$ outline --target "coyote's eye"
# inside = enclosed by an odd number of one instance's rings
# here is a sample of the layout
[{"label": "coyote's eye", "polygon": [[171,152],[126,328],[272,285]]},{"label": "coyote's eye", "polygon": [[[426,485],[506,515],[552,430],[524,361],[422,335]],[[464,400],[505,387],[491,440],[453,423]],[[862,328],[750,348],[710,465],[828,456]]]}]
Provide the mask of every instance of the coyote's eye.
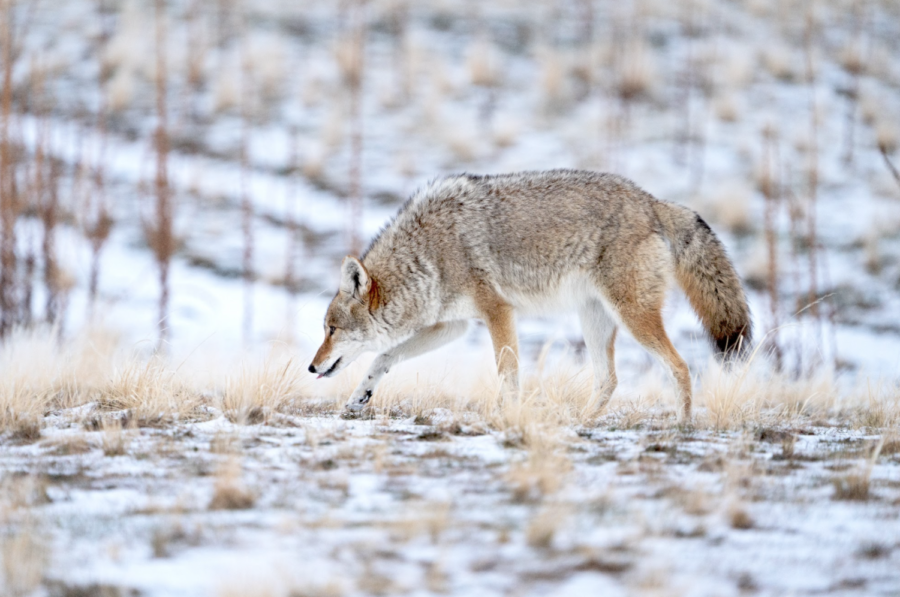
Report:
[{"label": "coyote's eye", "polygon": [[330,336],[333,336],[336,330],[336,327],[334,326],[329,326],[329,327]]}]

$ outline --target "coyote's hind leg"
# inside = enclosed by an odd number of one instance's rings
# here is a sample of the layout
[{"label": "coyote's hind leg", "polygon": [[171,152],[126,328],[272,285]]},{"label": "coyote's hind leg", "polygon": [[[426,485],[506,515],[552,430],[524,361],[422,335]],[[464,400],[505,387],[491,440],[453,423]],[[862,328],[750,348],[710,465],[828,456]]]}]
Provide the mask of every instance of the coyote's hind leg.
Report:
[{"label": "coyote's hind leg", "polygon": [[639,314],[627,311],[622,314],[623,322],[638,342],[665,365],[674,379],[678,397],[681,407],[678,417],[680,422],[687,424],[691,423],[692,394],[690,374],[687,365],[672,344],[665,331],[660,310],[656,309]]},{"label": "coyote's hind leg", "polygon": [[685,362],[673,346],[664,328],[662,316],[662,308],[668,284],[667,272],[672,268],[671,255],[664,241],[657,237],[651,237],[632,246],[627,254],[608,254],[598,270],[598,285],[617,319],[645,349],[659,359],[669,371],[674,380],[680,405],[679,420],[683,423],[690,423],[692,394],[690,373]]},{"label": "coyote's hind leg", "polygon": [[614,346],[617,330],[615,321],[600,301],[596,299],[590,299],[579,307],[578,312],[584,339],[593,367],[593,388],[592,399],[593,409],[596,413],[605,407],[617,386],[617,380],[614,355]]}]

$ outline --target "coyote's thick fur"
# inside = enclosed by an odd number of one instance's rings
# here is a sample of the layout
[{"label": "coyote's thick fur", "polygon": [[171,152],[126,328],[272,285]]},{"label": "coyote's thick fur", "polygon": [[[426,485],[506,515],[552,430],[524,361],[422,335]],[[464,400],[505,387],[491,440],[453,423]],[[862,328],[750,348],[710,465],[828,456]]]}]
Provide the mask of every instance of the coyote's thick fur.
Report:
[{"label": "coyote's thick fur", "polygon": [[380,353],[346,405],[351,410],[361,409],[368,402],[379,380],[396,362],[438,347],[462,335],[468,318],[483,318],[491,335],[505,394],[517,391],[518,359],[514,312],[564,308],[577,309],[594,369],[594,399],[598,409],[605,405],[615,388],[614,347],[617,326],[624,326],[648,351],[657,356],[673,375],[682,405],[681,418],[691,419],[691,383],[689,370],[664,331],[661,310],[669,281],[674,275],[719,351],[726,356],[744,351],[751,340],[750,314],[742,285],[719,240],[700,216],[688,208],[658,200],[621,176],[585,171],[557,170],[484,176],[462,174],[434,181],[409,199],[392,222],[377,236],[361,259],[347,256],[342,263],[340,288],[325,315],[325,339],[308,370],[330,377],[368,349]]}]

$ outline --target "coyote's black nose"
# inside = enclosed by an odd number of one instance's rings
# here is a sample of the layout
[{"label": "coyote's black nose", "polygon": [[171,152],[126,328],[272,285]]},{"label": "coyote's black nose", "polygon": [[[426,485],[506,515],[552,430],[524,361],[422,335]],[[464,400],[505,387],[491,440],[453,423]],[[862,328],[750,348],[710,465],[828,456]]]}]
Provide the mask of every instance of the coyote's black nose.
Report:
[{"label": "coyote's black nose", "polygon": [[316,373],[316,370],[315,366],[311,364],[308,368],[308,371],[311,373]]}]

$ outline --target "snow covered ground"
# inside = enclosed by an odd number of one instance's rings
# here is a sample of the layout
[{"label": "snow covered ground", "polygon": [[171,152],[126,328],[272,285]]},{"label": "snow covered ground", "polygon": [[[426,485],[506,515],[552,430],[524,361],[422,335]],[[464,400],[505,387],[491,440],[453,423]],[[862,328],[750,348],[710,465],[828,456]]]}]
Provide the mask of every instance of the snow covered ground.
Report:
[{"label": "snow covered ground", "polygon": [[[42,595],[280,595],[889,594],[900,594],[900,464],[896,433],[900,408],[900,190],[878,150],[879,142],[896,163],[900,106],[900,9],[894,1],[705,1],[553,2],[373,1],[365,4],[267,0],[244,3],[166,2],[171,185],[178,247],[172,262],[169,361],[199,379],[201,363],[217,362],[191,416],[97,430],[130,410],[115,402],[116,384],[92,383],[74,403],[48,398],[37,438],[0,433],[0,522],[4,592]],[[530,427],[498,422],[470,405],[415,408],[419,388],[440,383],[457,392],[493,359],[484,326],[473,325],[467,338],[391,372],[402,394],[398,408],[376,401],[375,419],[343,420],[337,406],[362,371],[357,365],[332,384],[290,383],[258,420],[235,423],[222,402],[241,359],[256,366],[287,350],[300,373],[321,339],[321,321],[351,239],[352,133],[362,130],[360,238],[370,239],[416,188],[440,174],[572,167],[619,171],[662,199],[689,204],[712,223],[749,285],[757,337],[780,345],[789,371],[811,367],[837,391],[810,384],[795,399],[772,398],[766,414],[716,426],[719,390],[705,375],[711,352],[684,297],[674,291],[664,314],[671,338],[698,377],[698,425],[693,431],[676,428],[659,366],[624,333],[616,343],[620,388],[604,418],[551,423],[523,439]],[[39,145],[61,164],[56,252],[70,289],[60,334],[75,343],[97,326],[117,333],[124,352],[148,355],[157,342],[158,271],[144,231],[153,218],[156,26],[153,3],[71,1],[15,4],[21,51],[15,70],[11,135],[31,158]],[[524,372],[533,375],[549,342],[548,370],[584,359],[577,318],[563,314],[519,319]],[[89,305],[91,246],[84,232],[101,199],[114,217],[111,235],[101,251],[97,304]],[[778,197],[773,217],[779,269],[775,322],[766,288],[765,196],[767,169]],[[252,334],[245,339],[241,198],[252,204]],[[353,116],[347,56],[360,14],[367,24],[359,119]],[[23,254],[41,245],[41,224],[30,207],[17,220],[18,243]],[[810,308],[810,215],[816,214],[816,297],[822,299],[819,319]],[[0,371],[0,402],[8,414],[19,389],[10,370]],[[50,111],[39,111],[35,72],[42,73]],[[32,303],[36,321],[42,318],[46,289],[36,284]],[[298,294],[285,289],[292,250]],[[122,370],[107,366],[101,376],[118,379]],[[779,394],[778,380],[762,390]]]},{"label": "snow covered ground", "polygon": [[[82,425],[49,430],[38,444],[3,447],[4,505],[7,516],[6,579],[25,577],[21,554],[35,548],[48,560],[39,594],[185,596],[218,595],[638,595],[896,595],[900,589],[900,446],[895,436],[874,467],[866,466],[878,438],[864,432],[825,426],[733,432],[620,429],[609,418],[599,427],[562,430],[530,446],[478,424],[460,424],[449,412],[420,419],[343,420],[333,416],[286,416],[279,425],[234,425],[221,416],[200,423],[127,431],[116,441],[105,431],[84,432]],[[869,499],[853,499],[854,475],[872,475]],[[59,415],[59,420],[90,420],[90,407]],[[119,455],[111,447],[125,444]]]}]

